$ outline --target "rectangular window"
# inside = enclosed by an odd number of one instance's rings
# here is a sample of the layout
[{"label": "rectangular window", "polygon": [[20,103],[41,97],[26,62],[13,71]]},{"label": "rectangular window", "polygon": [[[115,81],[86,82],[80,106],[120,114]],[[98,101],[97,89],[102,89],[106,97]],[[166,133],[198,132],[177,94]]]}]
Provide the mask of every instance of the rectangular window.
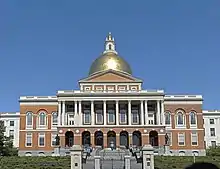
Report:
[{"label": "rectangular window", "polygon": [[169,132],[167,133],[169,138],[169,142],[168,142],[171,147],[172,143],[172,134],[173,133]]},{"label": "rectangular window", "polygon": [[132,110],[132,123],[134,124],[138,124],[139,122],[138,110]]},{"label": "rectangular window", "polygon": [[91,89],[91,87],[85,87],[86,92],[87,91],[90,91]]},{"label": "rectangular window", "polygon": [[39,147],[44,147],[45,145],[45,134],[43,133],[39,133],[38,137],[38,141]]},{"label": "rectangular window", "polygon": [[31,147],[32,145],[32,133],[27,133],[26,136],[26,147]]},{"label": "rectangular window", "polygon": [[215,128],[210,128],[210,134],[211,136],[215,136]]},{"label": "rectangular window", "polygon": [[154,124],[154,120],[148,120],[149,125],[150,124]]},{"label": "rectangular window", "polygon": [[108,89],[107,87],[108,91],[114,91],[114,87],[108,87]]},{"label": "rectangular window", "polygon": [[215,123],[214,119],[209,119],[210,124],[215,124]]},{"label": "rectangular window", "polygon": [[179,133],[178,136],[178,145],[180,146],[184,146],[185,144],[185,134],[183,133]]},{"label": "rectangular window", "polygon": [[103,122],[103,114],[102,110],[97,110],[96,113],[96,123],[98,124],[102,124]]},{"label": "rectangular window", "polygon": [[108,110],[108,123],[115,123],[115,114],[114,110]]},{"label": "rectangular window", "polygon": [[126,123],[126,112],[127,114],[126,110],[120,110],[120,123]]},{"label": "rectangular window", "polygon": [[51,145],[54,146],[56,145],[56,134],[51,134]]},{"label": "rectangular window", "polygon": [[120,89],[118,90],[123,90],[123,91],[127,89],[123,86],[122,86],[118,88]]},{"label": "rectangular window", "polygon": [[137,90],[137,87],[131,87],[131,90]]},{"label": "rectangular window", "polygon": [[102,91],[104,89],[101,87],[96,87],[97,92],[98,91]]},{"label": "rectangular window", "polygon": [[10,126],[14,126],[14,121],[10,121]]},{"label": "rectangular window", "polygon": [[84,113],[84,124],[90,124],[91,121],[90,118],[91,117],[90,112],[89,110],[85,110]]},{"label": "rectangular window", "polygon": [[32,128],[33,127],[32,124],[33,126],[32,121],[33,120],[32,117],[33,119],[32,113],[28,113],[26,117],[26,121],[27,125],[26,123],[26,128]]},{"label": "rectangular window", "polygon": [[9,133],[9,137],[12,139],[14,139],[14,130],[10,130]]},{"label": "rectangular window", "polygon": [[212,148],[216,148],[216,141],[211,141],[211,146]]},{"label": "rectangular window", "polygon": [[69,119],[69,123],[67,124],[72,125],[74,125],[74,115],[72,114],[67,115],[69,116],[68,121]]},{"label": "rectangular window", "polygon": [[197,132],[192,132],[191,135],[191,143],[193,146],[197,146],[198,144],[198,136]]},{"label": "rectangular window", "polygon": [[52,125],[54,126],[58,125],[58,113],[57,112],[53,112],[52,115]]}]

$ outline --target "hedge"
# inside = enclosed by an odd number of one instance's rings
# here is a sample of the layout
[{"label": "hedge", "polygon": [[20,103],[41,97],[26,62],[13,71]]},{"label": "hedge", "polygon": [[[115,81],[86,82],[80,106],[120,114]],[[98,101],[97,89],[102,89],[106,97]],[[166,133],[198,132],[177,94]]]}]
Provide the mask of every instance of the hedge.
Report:
[{"label": "hedge", "polygon": [[[21,157],[15,156],[17,157],[0,157],[0,169],[70,169],[70,157],[36,157]],[[193,157],[182,157],[174,156],[170,157],[164,156],[155,156],[155,168],[160,169],[183,169],[187,166],[193,163]],[[205,156],[207,157],[196,157],[196,162],[202,161],[205,162],[210,162],[217,165],[219,168],[220,166],[220,158],[219,156],[215,156],[211,157]],[[91,168],[93,168],[92,165]]]}]

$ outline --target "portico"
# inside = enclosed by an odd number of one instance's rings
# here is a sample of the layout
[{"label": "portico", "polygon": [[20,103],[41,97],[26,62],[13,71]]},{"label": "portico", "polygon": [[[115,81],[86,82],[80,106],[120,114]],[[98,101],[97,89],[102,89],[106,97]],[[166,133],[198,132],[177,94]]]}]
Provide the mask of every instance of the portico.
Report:
[{"label": "portico", "polygon": [[58,126],[78,126],[87,125],[94,126],[117,125],[115,126],[122,125],[129,125],[127,126],[136,125],[145,125],[143,126],[152,125],[164,125],[164,111],[163,100],[112,100],[108,99],[109,100],[96,100],[88,101],[90,100],[66,101],[59,101],[58,107]]}]

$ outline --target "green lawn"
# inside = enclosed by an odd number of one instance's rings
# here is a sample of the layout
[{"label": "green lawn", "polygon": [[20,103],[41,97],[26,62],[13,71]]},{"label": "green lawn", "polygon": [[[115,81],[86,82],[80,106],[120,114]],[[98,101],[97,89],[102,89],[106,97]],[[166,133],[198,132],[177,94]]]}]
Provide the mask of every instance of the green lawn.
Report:
[{"label": "green lawn", "polygon": [[[0,157],[0,169],[70,169],[70,157]],[[184,167],[193,163],[193,157],[164,157],[156,156],[155,159],[155,167],[159,168],[160,169],[184,169]],[[210,157],[206,156],[208,157],[196,157],[196,161],[201,161],[214,163],[220,167],[220,157],[218,156],[214,157]]]}]

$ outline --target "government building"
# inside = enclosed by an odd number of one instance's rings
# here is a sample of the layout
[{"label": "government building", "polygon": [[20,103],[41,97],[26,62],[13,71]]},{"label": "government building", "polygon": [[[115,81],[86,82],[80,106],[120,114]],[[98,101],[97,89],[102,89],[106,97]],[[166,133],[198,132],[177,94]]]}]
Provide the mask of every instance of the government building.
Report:
[{"label": "government building", "polygon": [[[147,144],[151,144],[159,152],[163,150],[165,143],[169,145],[169,150],[170,154],[179,156],[190,155],[205,155],[205,150],[203,116],[203,99],[201,95],[168,95],[162,90],[146,90],[142,88],[143,80],[136,77],[132,74],[132,70],[130,66],[117,52],[113,36],[109,33],[105,41],[105,48],[103,53],[92,64],[88,76],[78,81],[79,85],[79,90],[60,90],[53,96],[21,96],[19,100],[20,104],[20,119],[19,142],[19,155],[53,155],[56,135],[58,134],[60,138],[61,152],[68,154],[68,149],[74,144],[85,146],[108,148],[113,141],[115,148],[122,147],[128,148],[132,146],[140,147]],[[169,143],[166,143],[165,136],[169,137]]]}]

